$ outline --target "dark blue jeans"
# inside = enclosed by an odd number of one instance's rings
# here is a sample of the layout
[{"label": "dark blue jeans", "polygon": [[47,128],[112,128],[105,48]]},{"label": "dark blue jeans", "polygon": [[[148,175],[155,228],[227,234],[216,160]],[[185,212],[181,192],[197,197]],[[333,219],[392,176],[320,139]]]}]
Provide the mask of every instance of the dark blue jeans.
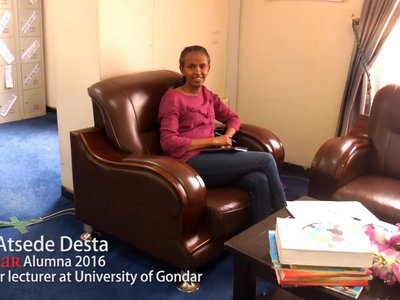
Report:
[{"label": "dark blue jeans", "polygon": [[258,222],[268,216],[273,212],[286,206],[286,199],[280,179],[276,163],[271,153],[248,151],[246,152],[220,153],[201,153],[190,159],[187,163],[198,172],[204,181],[207,187],[230,186],[235,186],[245,190],[249,193],[251,199],[252,215],[254,223]]}]

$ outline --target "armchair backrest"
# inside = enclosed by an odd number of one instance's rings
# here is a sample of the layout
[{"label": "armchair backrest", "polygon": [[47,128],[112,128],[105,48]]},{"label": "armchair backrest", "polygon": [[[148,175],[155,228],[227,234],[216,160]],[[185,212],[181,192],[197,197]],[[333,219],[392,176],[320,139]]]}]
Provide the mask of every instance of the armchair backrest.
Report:
[{"label": "armchair backrest", "polygon": [[400,86],[393,84],[384,87],[377,92],[371,110],[369,121],[369,130],[368,135],[373,145],[373,149],[371,155],[371,171],[378,174],[385,175],[393,177],[400,178],[400,124],[399,120],[400,114]]},{"label": "armchair backrest", "polygon": [[182,81],[182,76],[176,72],[164,70],[156,70],[119,76],[99,81],[88,88],[88,93],[92,100],[95,126],[104,129],[108,138],[119,151],[138,154],[163,154],[159,142],[159,127],[157,120],[159,105],[162,96],[167,89],[177,87]]}]

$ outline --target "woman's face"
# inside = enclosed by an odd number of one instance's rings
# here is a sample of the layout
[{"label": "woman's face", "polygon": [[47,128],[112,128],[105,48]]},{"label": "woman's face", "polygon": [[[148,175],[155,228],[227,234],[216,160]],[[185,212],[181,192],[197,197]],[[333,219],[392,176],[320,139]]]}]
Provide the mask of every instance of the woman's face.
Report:
[{"label": "woman's face", "polygon": [[204,53],[197,51],[193,51],[186,54],[183,67],[180,68],[182,74],[186,79],[186,85],[192,88],[197,88],[201,87],[204,83],[210,69],[208,58]]}]

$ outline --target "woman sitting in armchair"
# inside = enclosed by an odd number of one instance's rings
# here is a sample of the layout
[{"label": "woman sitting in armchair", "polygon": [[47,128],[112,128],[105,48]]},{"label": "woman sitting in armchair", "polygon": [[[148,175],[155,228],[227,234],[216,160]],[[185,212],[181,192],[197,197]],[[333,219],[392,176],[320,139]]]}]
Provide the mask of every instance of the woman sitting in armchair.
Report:
[{"label": "woman sitting in armchair", "polygon": [[[227,185],[238,187],[247,191],[251,199],[251,207],[253,222],[257,222],[268,216],[273,212],[286,206],[286,198],[281,183],[276,163],[271,153],[253,151],[239,152],[221,152],[205,153],[200,150],[207,148],[227,148],[232,147],[232,137],[240,128],[240,118],[222,102],[218,96],[206,88],[204,84],[210,69],[210,57],[206,49],[200,46],[191,46],[185,48],[182,52],[179,60],[180,68],[184,81],[182,85],[174,89],[170,89],[164,94],[160,104],[159,114],[161,145],[166,155],[176,158],[188,164],[199,173],[208,188]],[[214,118],[227,126],[224,135],[215,136]]]}]

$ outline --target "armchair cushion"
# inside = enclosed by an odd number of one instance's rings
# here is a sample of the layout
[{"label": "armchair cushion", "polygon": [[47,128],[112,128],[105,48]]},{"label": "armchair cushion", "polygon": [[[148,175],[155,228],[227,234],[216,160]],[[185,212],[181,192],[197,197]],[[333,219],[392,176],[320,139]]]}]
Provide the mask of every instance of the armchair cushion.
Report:
[{"label": "armchair cushion", "polygon": [[230,187],[215,189],[210,189],[208,192],[207,211],[206,216],[207,227],[212,236],[217,238],[230,237],[237,233],[246,226],[250,225],[249,221],[251,220],[250,209],[250,205],[247,193],[238,188]]},{"label": "armchair cushion", "polygon": [[[400,202],[399,196],[400,194],[400,184],[399,180],[385,176],[373,175],[367,175],[356,178],[340,188],[332,195],[332,200],[344,200],[355,199],[361,202],[379,218],[388,222],[396,223],[399,222]],[[380,190],[380,194],[377,194],[376,190]]]}]

